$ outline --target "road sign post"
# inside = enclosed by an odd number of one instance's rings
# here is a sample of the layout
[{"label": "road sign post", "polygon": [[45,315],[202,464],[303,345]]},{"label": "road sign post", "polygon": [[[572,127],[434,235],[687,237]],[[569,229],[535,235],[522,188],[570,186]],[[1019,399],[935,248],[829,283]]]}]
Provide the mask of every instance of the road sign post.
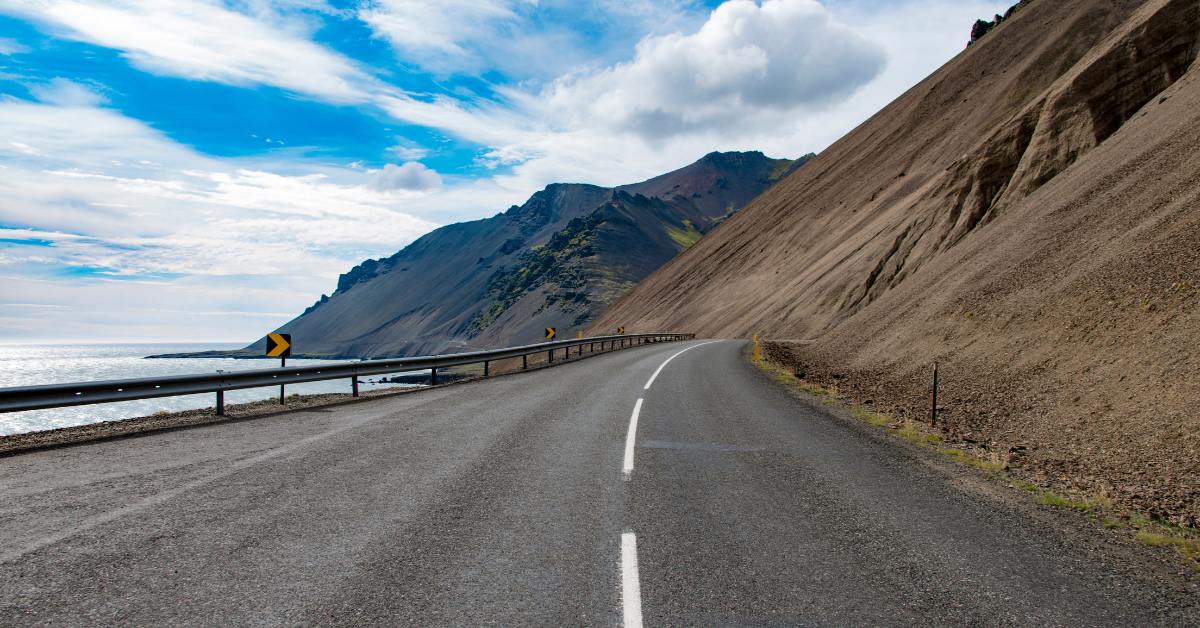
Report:
[{"label": "road sign post", "polygon": [[[281,368],[286,367],[286,358],[290,356],[292,347],[290,334],[269,333],[267,337],[266,350],[266,356],[271,357],[281,357]],[[280,384],[280,404],[285,405],[285,384]]]},{"label": "road sign post", "polygon": [[933,380],[931,396],[930,419],[930,427],[932,428],[936,427],[937,409],[938,368],[938,364],[935,360],[933,372]]}]

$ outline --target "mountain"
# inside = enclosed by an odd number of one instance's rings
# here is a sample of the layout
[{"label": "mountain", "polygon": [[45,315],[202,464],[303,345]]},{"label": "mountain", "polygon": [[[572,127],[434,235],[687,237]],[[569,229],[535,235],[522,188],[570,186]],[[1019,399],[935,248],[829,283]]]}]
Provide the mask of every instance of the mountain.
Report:
[{"label": "mountain", "polygon": [[[640,183],[610,188],[581,184],[551,184],[524,203],[487,219],[449,225],[430,232],[388,258],[366,260],[339,278],[337,289],[276,331],[291,334],[297,352],[309,356],[389,357],[443,353],[530,343],[543,339],[545,327],[555,327],[562,338],[584,328],[615,299],[811,157],[795,160],[769,159],[760,152],[711,153],[689,166]],[[246,349],[247,353],[263,353],[263,338]]]},{"label": "mountain", "polygon": [[771,349],[809,379],[833,387],[850,398],[908,416],[927,416],[933,362],[940,362],[942,418],[1000,462],[1020,467],[1045,488],[1109,497],[1153,517],[1200,518],[1196,473],[1200,466],[1200,355],[1194,349],[1200,330],[1200,168],[1200,7],[1194,0],[1040,0],[1023,5],[941,68],[624,295],[591,325],[594,332],[622,324],[634,332],[668,328],[709,337],[747,337],[755,333],[783,341]]}]

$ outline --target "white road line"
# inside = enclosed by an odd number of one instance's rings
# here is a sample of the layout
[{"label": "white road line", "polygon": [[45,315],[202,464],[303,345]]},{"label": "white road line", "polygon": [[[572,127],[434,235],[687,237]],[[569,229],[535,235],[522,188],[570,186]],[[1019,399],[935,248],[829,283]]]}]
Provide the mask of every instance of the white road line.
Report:
[{"label": "white road line", "polygon": [[[644,400],[640,397],[635,404],[631,417],[626,439],[623,470],[625,479],[629,479],[634,467],[634,453],[638,418]],[[690,349],[720,341],[719,340],[702,343],[677,352],[661,364],[643,388],[647,391],[656,378],[667,364],[676,357]]]},{"label": "white road line", "polygon": [[721,341],[716,341],[711,341],[695,345],[686,349],[680,351],[673,355],[661,364],[644,386],[644,390],[648,390],[655,380],[656,378],[667,364],[676,357],[685,352],[693,348]]},{"label": "white road line", "polygon": [[621,554],[623,628],[642,628],[642,618],[640,588],[635,534],[631,532],[622,533]]},{"label": "white road line", "polygon": [[[631,532],[622,533],[621,552],[622,600],[623,612],[623,628],[642,628],[642,614],[635,534]],[[634,467],[634,452],[638,419],[644,399],[638,398],[632,412],[626,440],[623,470],[625,479],[629,479]],[[711,341],[689,347],[674,354],[659,366],[644,386],[644,390],[648,390],[666,365],[681,354],[693,348],[720,341]]]},{"label": "white road line", "polygon": [[623,470],[627,479],[633,470],[634,460],[634,448],[636,437],[637,424],[643,401],[640,397],[636,402],[632,413],[626,439]]}]

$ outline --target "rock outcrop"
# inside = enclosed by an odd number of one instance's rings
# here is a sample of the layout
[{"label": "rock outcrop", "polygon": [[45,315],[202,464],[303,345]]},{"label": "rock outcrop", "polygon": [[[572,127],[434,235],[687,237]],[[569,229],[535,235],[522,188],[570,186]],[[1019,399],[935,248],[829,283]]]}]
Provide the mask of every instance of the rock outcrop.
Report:
[{"label": "rock outcrop", "polygon": [[1034,0],[1023,0],[1008,9],[1003,16],[996,14],[993,20],[989,21],[981,19],[976,21],[972,27],[969,40],[966,46],[969,46],[977,41],[989,32],[1011,17],[1027,5]]}]

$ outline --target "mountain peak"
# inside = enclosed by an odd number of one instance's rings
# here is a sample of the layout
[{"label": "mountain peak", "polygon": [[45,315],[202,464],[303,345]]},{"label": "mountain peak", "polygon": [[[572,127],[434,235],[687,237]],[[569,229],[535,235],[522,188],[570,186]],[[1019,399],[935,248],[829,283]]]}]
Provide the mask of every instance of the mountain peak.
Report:
[{"label": "mountain peak", "polygon": [[487,219],[449,225],[432,231],[385,260],[366,260],[338,278],[338,289],[279,330],[292,334],[307,355],[375,357],[438,353],[530,343],[540,339],[543,327],[557,327],[564,336],[584,328],[619,296],[772,185],[796,162],[769,158],[759,151],[712,153],[683,168],[637,184],[608,188],[582,183],[551,183],[523,203]]}]

